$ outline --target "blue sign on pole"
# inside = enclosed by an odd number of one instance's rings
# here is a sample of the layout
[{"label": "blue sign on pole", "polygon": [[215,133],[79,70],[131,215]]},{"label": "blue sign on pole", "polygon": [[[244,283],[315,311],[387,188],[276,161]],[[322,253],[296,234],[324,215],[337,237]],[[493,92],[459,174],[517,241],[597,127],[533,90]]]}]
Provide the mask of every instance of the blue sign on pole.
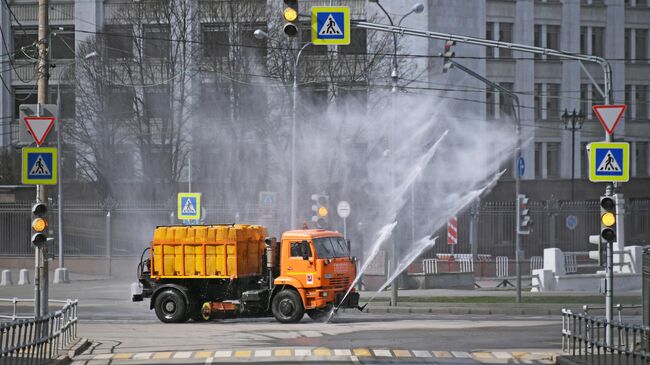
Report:
[{"label": "blue sign on pole", "polygon": [[578,219],[577,216],[573,215],[569,215],[566,219],[566,227],[571,230],[573,230],[577,227],[578,223]]},{"label": "blue sign on pole", "polygon": [[523,177],[525,172],[525,161],[523,157],[520,157],[518,161],[518,169],[519,177]]}]

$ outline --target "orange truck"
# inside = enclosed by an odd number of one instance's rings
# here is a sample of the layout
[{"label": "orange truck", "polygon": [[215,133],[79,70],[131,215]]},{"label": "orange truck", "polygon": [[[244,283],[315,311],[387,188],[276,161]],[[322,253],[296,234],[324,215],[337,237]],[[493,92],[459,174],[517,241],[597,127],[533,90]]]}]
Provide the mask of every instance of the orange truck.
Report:
[{"label": "orange truck", "polygon": [[154,309],[157,317],[163,322],[206,321],[213,317],[264,316],[273,315],[279,322],[288,323],[300,321],[306,312],[314,321],[323,318],[335,307],[358,308],[359,294],[353,290],[344,298],[345,294],[356,276],[356,258],[350,256],[350,243],[337,232],[319,229],[293,230],[285,232],[278,243],[274,237],[269,237],[264,226],[237,224],[220,224],[218,225],[160,226],[155,229],[153,240],[143,252],[138,267],[138,283],[132,285],[132,301],[141,301],[145,298],[150,298],[150,309]]}]

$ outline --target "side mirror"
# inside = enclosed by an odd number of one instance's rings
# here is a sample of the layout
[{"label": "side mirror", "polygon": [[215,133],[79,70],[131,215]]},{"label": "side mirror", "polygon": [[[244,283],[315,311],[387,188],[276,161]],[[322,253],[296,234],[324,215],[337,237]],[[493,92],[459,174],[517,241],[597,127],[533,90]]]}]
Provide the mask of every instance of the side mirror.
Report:
[{"label": "side mirror", "polygon": [[303,260],[308,260],[309,256],[309,243],[306,241],[302,241],[300,245],[301,251],[301,253]]}]

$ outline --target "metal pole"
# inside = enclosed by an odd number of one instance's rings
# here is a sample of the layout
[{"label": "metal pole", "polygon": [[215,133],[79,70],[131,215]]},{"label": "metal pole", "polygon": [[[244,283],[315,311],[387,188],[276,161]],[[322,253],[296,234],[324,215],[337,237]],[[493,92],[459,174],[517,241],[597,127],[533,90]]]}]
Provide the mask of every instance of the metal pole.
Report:
[{"label": "metal pole", "polygon": [[347,239],[347,231],[346,218],[343,218],[343,231],[344,239]]},{"label": "metal pole", "polygon": [[192,192],[192,183],[191,166],[192,168],[191,159],[191,155],[188,159],[188,192]]},{"label": "metal pole", "polygon": [[291,203],[290,212],[290,228],[293,228],[297,223],[297,215],[296,176],[296,139],[297,107],[298,67],[300,58],[304,50],[307,46],[312,45],[312,42],[308,42],[300,48],[296,57],[294,64],[292,104],[292,116],[291,139],[291,180],[290,205]]},{"label": "metal pole", "polygon": [[63,205],[62,168],[62,160],[61,137],[62,130],[61,121],[61,108],[60,85],[60,80],[57,89],[57,114],[56,118],[57,144],[57,162],[59,171],[57,177],[57,182],[58,184],[57,189],[58,215],[57,219],[58,223],[58,265],[59,269],[64,268],[63,229]]},{"label": "metal pole", "polygon": [[111,213],[109,209],[106,216],[105,225],[106,233],[105,231],[106,247],[106,256],[108,265],[108,276],[112,276],[112,237],[111,232],[112,228],[111,219]]},{"label": "metal pole", "polygon": [[[393,32],[393,51],[392,60],[391,81],[392,85],[391,92],[393,96],[391,99],[391,108],[393,112],[393,119],[396,121],[394,100],[397,89],[398,72],[397,55],[397,34]],[[399,243],[396,237],[396,231],[394,231],[392,237],[393,241],[392,248],[391,273],[392,275],[397,268],[398,263],[397,257],[399,253],[398,245]],[[395,162],[393,134],[389,134],[390,163],[391,181],[391,188],[395,186],[394,160]],[[397,306],[398,294],[398,287],[399,279],[397,276],[391,285],[391,297],[390,306]],[[378,6],[386,16],[391,26],[394,25],[392,18],[382,5],[377,1],[376,3]]]}]

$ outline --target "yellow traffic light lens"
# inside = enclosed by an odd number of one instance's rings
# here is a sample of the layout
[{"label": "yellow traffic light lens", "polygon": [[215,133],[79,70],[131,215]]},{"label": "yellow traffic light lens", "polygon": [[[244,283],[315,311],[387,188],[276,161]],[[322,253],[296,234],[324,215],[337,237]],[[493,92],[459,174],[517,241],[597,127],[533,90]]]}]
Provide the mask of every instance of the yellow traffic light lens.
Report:
[{"label": "yellow traffic light lens", "polygon": [[607,212],[601,216],[601,221],[605,226],[609,227],[613,226],[616,222],[616,218],[614,214],[610,212]]},{"label": "yellow traffic light lens", "polygon": [[284,19],[287,21],[292,22],[297,20],[298,18],[298,13],[295,9],[291,8],[286,8],[283,13]]},{"label": "yellow traffic light lens", "polygon": [[45,231],[46,228],[47,230],[48,225],[47,221],[45,219],[41,218],[35,218],[32,223],[32,227],[35,232],[41,232]]},{"label": "yellow traffic light lens", "polygon": [[320,207],[318,210],[318,212],[319,216],[324,217],[326,217],[328,214],[328,209],[325,207]]}]

